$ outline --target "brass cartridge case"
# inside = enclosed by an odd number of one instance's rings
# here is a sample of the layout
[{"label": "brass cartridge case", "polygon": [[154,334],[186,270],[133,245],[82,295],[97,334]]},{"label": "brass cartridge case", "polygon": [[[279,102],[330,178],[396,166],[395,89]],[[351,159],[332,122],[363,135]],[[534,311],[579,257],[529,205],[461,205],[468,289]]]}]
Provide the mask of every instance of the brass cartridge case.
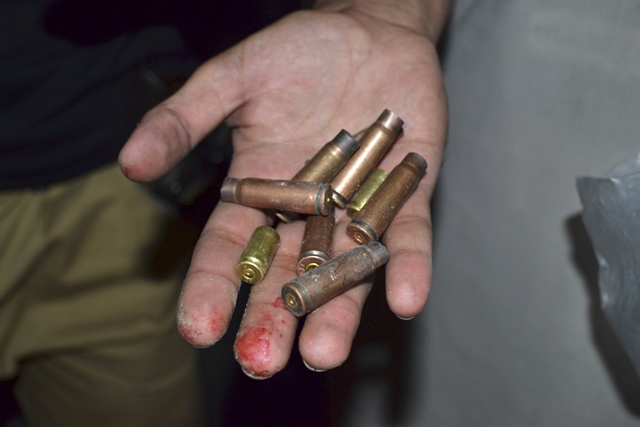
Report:
[{"label": "brass cartridge case", "polygon": [[276,230],[267,226],[262,226],[255,229],[251,237],[236,266],[236,276],[242,281],[253,285],[261,282],[265,275],[280,243],[280,237]]},{"label": "brass cartridge case", "polygon": [[354,138],[359,142],[364,134],[366,133],[367,129],[363,129],[354,135]]},{"label": "brass cartridge case", "polygon": [[353,287],[389,260],[389,253],[380,242],[374,241],[365,245],[354,248],[326,262],[291,281],[283,286],[281,293],[284,303],[294,316],[300,317],[312,311],[342,293]]},{"label": "brass cartridge case", "polygon": [[297,266],[297,274],[301,275],[327,261],[331,258],[331,253],[333,241],[333,231],[335,223],[335,216],[333,210],[327,217],[317,216],[311,216],[307,217],[305,230]]},{"label": "brass cartridge case", "polygon": [[360,147],[360,143],[346,130],[341,130],[335,138],[326,144],[305,165],[292,179],[296,181],[327,183],[341,170],[356,150]]},{"label": "brass cartridge case", "polygon": [[382,169],[376,167],[369,175],[357,191],[350,202],[347,205],[347,213],[349,217],[356,218],[366,203],[385,180],[388,177],[389,173]]},{"label": "brass cartridge case", "polygon": [[351,158],[340,172],[330,181],[333,189],[333,201],[343,209],[351,199],[361,184],[376,166],[392,144],[405,122],[389,110],[385,110],[380,116],[367,130],[360,139],[360,148]]},{"label": "brass cartridge case", "polygon": [[232,202],[255,208],[273,209],[308,214],[326,216],[331,211],[332,205],[331,196],[332,192],[330,184],[281,180],[273,180],[254,178],[237,179],[228,177],[223,182],[221,189],[221,201],[226,202]]},{"label": "brass cartridge case", "polygon": [[427,167],[427,163],[425,159],[416,153],[408,153],[401,163],[394,168],[386,179],[363,207],[358,215],[347,227],[347,234],[357,243],[362,244],[379,239],[392,221],[404,203],[414,190]]},{"label": "brass cartridge case", "polygon": [[[305,165],[292,179],[294,181],[328,183],[344,166],[356,150],[360,147],[360,143],[350,133],[345,130],[341,130],[335,138],[323,146]],[[294,213],[280,211],[275,213],[283,222],[287,223],[291,222],[298,216]]]}]

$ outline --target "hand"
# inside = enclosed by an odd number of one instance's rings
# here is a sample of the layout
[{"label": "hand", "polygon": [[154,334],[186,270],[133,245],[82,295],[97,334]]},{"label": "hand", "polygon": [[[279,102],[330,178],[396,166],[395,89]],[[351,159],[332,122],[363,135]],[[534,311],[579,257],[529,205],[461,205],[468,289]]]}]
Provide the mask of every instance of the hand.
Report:
[{"label": "hand", "polygon": [[[386,291],[390,309],[401,318],[415,317],[426,303],[431,281],[431,229],[429,204],[440,165],[446,134],[446,103],[435,46],[426,36],[354,9],[338,13],[311,11],[299,12],[289,16],[202,65],[180,91],[146,115],[121,152],[120,162],[125,175],[142,182],[158,178],[178,162],[193,146],[224,119],[233,127],[234,157],[228,174],[235,178],[254,177],[289,180],[317,150],[344,128],[354,134],[370,125],[386,107],[405,120],[404,133],[382,161],[381,167],[389,172],[409,151],[420,153],[429,163],[427,174],[382,238],[392,257],[386,269]],[[255,227],[269,223],[263,211],[223,202],[215,208],[196,247],[179,302],[177,323],[185,339],[197,347],[211,346],[225,333],[233,311],[240,283],[234,274],[235,266]],[[236,358],[246,373],[254,378],[267,378],[285,367],[294,341],[297,321],[285,308],[280,297],[281,286],[295,277],[295,268],[304,227],[302,222],[278,225],[282,243],[264,281],[253,287],[235,346]],[[308,315],[299,340],[301,354],[309,368],[323,371],[340,365],[347,359],[371,281],[350,290]],[[338,211],[334,249],[336,255],[356,245],[344,233],[350,218]]]}]

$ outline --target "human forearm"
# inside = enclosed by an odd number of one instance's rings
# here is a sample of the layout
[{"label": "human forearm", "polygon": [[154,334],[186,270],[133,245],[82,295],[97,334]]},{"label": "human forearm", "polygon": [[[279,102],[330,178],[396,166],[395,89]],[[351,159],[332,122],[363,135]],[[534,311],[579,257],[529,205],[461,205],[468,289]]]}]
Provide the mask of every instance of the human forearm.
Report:
[{"label": "human forearm", "polygon": [[433,43],[437,42],[446,22],[451,4],[451,0],[316,0],[315,9],[335,12],[351,10],[360,12],[396,25],[402,26],[410,29],[429,38]]}]

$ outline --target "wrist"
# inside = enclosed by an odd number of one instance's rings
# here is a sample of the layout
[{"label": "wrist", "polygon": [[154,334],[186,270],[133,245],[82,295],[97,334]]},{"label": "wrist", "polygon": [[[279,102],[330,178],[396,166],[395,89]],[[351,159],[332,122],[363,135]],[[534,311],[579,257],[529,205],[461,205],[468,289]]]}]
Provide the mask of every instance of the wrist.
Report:
[{"label": "wrist", "polygon": [[351,12],[360,13],[389,24],[405,28],[426,37],[436,44],[446,23],[451,2],[450,0],[316,0],[315,9],[330,12]]}]

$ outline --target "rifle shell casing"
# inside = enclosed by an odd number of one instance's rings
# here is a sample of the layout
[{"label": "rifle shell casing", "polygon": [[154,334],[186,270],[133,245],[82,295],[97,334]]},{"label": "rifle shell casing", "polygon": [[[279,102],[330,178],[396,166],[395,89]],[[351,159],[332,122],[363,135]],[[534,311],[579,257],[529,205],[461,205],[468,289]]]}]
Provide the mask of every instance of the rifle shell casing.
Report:
[{"label": "rifle shell casing", "polygon": [[314,310],[343,292],[353,287],[389,260],[389,253],[380,242],[374,241],[365,245],[354,248],[330,260],[300,276],[283,286],[281,294],[285,305],[294,316],[300,317]]},{"label": "rifle shell casing", "polygon": [[[328,183],[344,166],[355,151],[359,148],[360,144],[350,133],[345,130],[341,130],[335,138],[323,146],[305,165],[292,179],[294,181]],[[290,223],[297,218],[297,214],[293,213],[279,211],[275,213],[283,222]]]},{"label": "rifle shell casing", "polygon": [[382,169],[376,167],[369,175],[357,191],[350,202],[347,205],[347,213],[349,217],[356,218],[363,207],[369,199],[375,192],[389,175],[389,173]]},{"label": "rifle shell casing", "polygon": [[253,285],[261,282],[265,275],[280,243],[280,237],[276,230],[267,226],[262,226],[255,229],[236,267],[236,275],[242,281]]},{"label": "rifle shell casing", "polygon": [[354,138],[359,142],[364,134],[366,133],[367,129],[363,129],[354,135]]},{"label": "rifle shell casing", "polygon": [[342,169],[349,159],[356,151],[360,147],[360,143],[346,130],[341,130],[333,140],[324,145],[312,159],[308,161],[305,165],[293,178],[294,181],[315,182],[327,183]]},{"label": "rifle shell casing", "polygon": [[306,225],[297,266],[297,274],[301,275],[307,272],[311,269],[317,267],[330,259],[333,241],[333,231],[335,223],[335,216],[332,211],[328,216],[324,217],[320,216],[307,216]]},{"label": "rifle shell casing", "polygon": [[363,207],[358,215],[347,227],[347,234],[357,243],[362,244],[379,239],[392,221],[404,203],[414,190],[427,167],[427,163],[425,159],[416,153],[408,153],[401,163],[394,168],[386,179]]},{"label": "rifle shell casing", "polygon": [[226,202],[232,202],[255,208],[271,209],[323,216],[328,215],[332,207],[331,195],[332,191],[330,184],[281,180],[273,180],[254,178],[237,179],[228,177],[223,182],[221,189],[221,201]]},{"label": "rifle shell casing", "polygon": [[389,110],[385,110],[380,116],[367,130],[360,139],[360,148],[350,159],[344,167],[333,179],[331,183],[334,192],[333,199],[338,206],[344,208],[351,199],[361,184],[376,166],[392,144],[405,122]]}]

